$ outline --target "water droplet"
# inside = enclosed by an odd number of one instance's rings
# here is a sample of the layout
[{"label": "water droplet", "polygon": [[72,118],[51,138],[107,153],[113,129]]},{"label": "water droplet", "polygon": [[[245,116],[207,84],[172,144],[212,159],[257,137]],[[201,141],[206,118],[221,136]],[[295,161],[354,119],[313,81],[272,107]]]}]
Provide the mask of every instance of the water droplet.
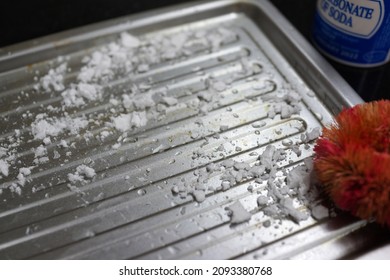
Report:
[{"label": "water droplet", "polygon": [[95,236],[95,232],[94,232],[91,230],[87,230],[85,233],[85,237],[90,238]]},{"label": "water droplet", "polygon": [[260,131],[259,130],[255,130],[255,134],[258,135],[260,135]]},{"label": "water droplet", "polygon": [[175,163],[175,159],[171,159],[168,163],[170,164],[174,164]]},{"label": "water droplet", "polygon": [[310,91],[308,91],[307,94],[309,97],[314,97],[315,96],[314,92]]},{"label": "water droplet", "polygon": [[93,198],[93,200],[94,202],[102,200],[105,196],[106,195],[102,192],[100,192],[97,196]]},{"label": "water droplet", "polygon": [[146,190],[142,189],[139,189],[137,192],[138,195],[142,196],[146,194]]},{"label": "water droplet", "polygon": [[171,246],[167,247],[167,248],[170,253],[174,255],[179,253],[180,251],[181,250],[177,247],[173,246]]},{"label": "water droplet", "polygon": [[254,64],[252,67],[252,70],[254,74],[259,74],[262,70],[262,66],[258,64]]},{"label": "water droplet", "polygon": [[282,141],[282,145],[287,146],[291,146],[293,143],[294,142],[290,139],[285,139]]},{"label": "water droplet", "polygon": [[322,114],[318,113],[314,113],[317,118],[317,119],[321,121],[323,118]]},{"label": "water droplet", "polygon": [[187,96],[188,96],[192,95],[192,91],[190,89],[186,89],[182,92]]},{"label": "water droplet", "polygon": [[196,66],[192,68],[192,71],[195,72],[200,71],[202,68],[200,66]]}]

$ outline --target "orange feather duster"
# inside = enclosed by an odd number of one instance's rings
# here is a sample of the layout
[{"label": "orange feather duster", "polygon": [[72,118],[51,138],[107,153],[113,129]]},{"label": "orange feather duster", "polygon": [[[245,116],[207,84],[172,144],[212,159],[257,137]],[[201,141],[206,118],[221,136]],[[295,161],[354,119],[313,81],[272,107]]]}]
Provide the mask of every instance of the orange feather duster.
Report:
[{"label": "orange feather duster", "polygon": [[319,181],[339,209],[349,211],[354,215],[363,219],[375,218],[378,223],[385,224],[390,227],[390,99],[357,105],[353,108],[345,109],[337,116],[333,125],[323,129],[322,135],[318,140],[314,150],[316,154],[314,162],[314,167]]}]

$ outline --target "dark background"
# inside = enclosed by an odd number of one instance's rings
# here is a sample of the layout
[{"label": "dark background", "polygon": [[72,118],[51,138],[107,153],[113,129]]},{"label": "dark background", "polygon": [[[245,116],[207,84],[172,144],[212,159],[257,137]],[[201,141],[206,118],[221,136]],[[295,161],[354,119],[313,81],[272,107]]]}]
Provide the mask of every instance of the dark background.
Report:
[{"label": "dark background", "polygon": [[[46,35],[69,29],[104,20],[179,3],[192,2],[191,0],[138,0],[134,1],[130,0],[56,0],[18,1],[2,0],[0,4],[0,48],[5,46]],[[366,101],[384,98],[390,99],[390,63],[384,66],[368,69],[356,68],[342,65],[331,61],[333,66],[362,97]],[[315,6],[315,0],[270,0],[290,21],[309,41]]]}]

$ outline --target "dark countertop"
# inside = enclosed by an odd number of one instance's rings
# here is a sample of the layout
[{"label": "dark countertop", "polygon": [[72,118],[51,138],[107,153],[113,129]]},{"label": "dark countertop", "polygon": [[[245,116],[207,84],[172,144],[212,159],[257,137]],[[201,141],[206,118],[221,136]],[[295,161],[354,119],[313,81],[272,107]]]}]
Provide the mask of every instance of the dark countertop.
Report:
[{"label": "dark countertop", "polygon": [[[0,9],[0,23],[2,27],[0,39],[0,47],[5,46],[72,28],[116,17],[132,14],[151,9],[179,3],[189,2],[192,0],[149,0],[137,1],[115,0],[84,0],[80,1],[68,0],[42,0],[40,1],[26,1],[22,4],[18,1],[1,4],[7,7]],[[335,68],[365,101],[381,99],[390,99],[390,63],[384,66],[367,69],[350,67],[330,61]],[[290,21],[309,41],[310,33],[316,1],[310,0],[270,0]]]}]

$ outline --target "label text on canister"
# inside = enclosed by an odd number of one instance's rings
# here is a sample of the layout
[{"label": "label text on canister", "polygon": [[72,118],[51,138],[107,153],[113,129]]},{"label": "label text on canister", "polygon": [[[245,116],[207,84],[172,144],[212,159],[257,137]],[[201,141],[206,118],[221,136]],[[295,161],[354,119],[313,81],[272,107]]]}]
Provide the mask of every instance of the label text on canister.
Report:
[{"label": "label text on canister", "polygon": [[383,8],[383,0],[322,0],[317,2],[318,4],[317,10],[318,10],[321,17],[330,24],[341,31],[345,32],[358,37],[369,38],[375,34],[382,22],[384,17]]}]

